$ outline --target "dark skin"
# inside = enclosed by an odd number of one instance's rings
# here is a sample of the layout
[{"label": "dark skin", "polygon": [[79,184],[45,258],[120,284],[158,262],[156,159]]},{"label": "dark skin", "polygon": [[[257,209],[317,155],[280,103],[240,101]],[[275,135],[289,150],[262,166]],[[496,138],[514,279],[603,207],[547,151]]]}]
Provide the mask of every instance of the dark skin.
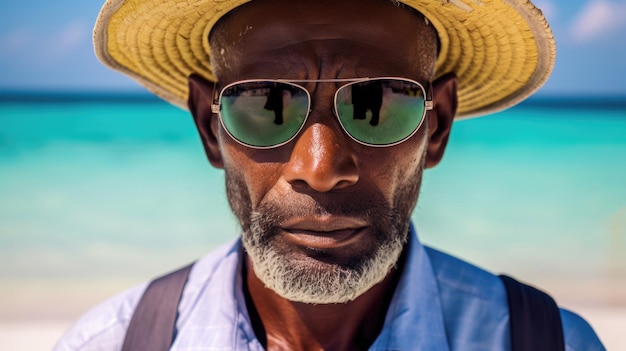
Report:
[{"label": "dark skin", "polygon": [[[414,79],[427,86],[432,77],[436,58],[436,37],[420,16],[387,2],[362,0],[298,2],[283,0],[255,1],[236,10],[218,25],[210,39],[213,50],[213,64],[221,86],[238,80],[260,78],[313,79],[396,76]],[[211,165],[239,174],[245,181],[252,209],[264,201],[279,201],[285,197],[330,204],[358,192],[391,203],[408,182],[420,182],[423,169],[435,166],[442,158],[456,109],[456,77],[445,75],[433,82],[434,110],[429,112],[420,130],[407,141],[389,148],[373,148],[358,144],[345,135],[332,111],[333,84],[307,84],[312,96],[313,110],[300,136],[285,146],[268,150],[255,150],[236,143],[225,132],[210,107],[214,95],[213,84],[197,76],[190,77],[189,104]],[[382,328],[386,312],[401,270],[393,269],[382,282],[348,303],[317,305],[289,301],[267,288],[254,273],[251,261],[246,259],[246,282],[248,305],[255,331],[268,350],[365,350],[373,343]],[[335,229],[332,217],[309,219],[283,231],[284,244],[305,256],[302,246],[328,248],[338,260],[347,258],[359,251],[334,241],[325,228]],[[363,222],[359,242],[369,243],[368,224]],[[297,236],[303,227],[308,235],[304,241],[289,239]],[[409,217],[414,206],[403,209]],[[319,227],[310,223],[316,220],[320,222]],[[287,14],[278,20],[276,14]]]},{"label": "dark skin", "polygon": [[[269,289],[253,274],[247,274],[247,285],[249,297],[251,301],[257,324],[253,325],[255,332],[263,342],[267,350],[367,350],[382,328],[387,308],[392,298],[393,290],[398,278],[398,270],[393,270],[386,279],[353,301],[345,304],[326,304],[314,305],[286,300]],[[251,263],[247,259],[248,273],[252,270]]]}]

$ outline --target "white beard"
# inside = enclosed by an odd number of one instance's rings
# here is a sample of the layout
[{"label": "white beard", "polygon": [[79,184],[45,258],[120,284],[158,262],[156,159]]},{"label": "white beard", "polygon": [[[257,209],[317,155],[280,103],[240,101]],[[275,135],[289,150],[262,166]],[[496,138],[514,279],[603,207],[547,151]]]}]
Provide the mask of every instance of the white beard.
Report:
[{"label": "white beard", "polygon": [[[255,275],[270,289],[282,297],[291,301],[313,304],[328,304],[345,303],[355,299],[383,280],[397,263],[407,239],[406,230],[402,233],[395,233],[386,236],[386,240],[368,257],[354,267],[347,267],[332,263],[323,262],[310,257],[294,257],[294,254],[282,253],[270,242],[263,240],[264,233],[257,221],[252,220],[250,230],[242,236],[243,245],[252,262]],[[253,217],[260,214],[254,212]]]}]

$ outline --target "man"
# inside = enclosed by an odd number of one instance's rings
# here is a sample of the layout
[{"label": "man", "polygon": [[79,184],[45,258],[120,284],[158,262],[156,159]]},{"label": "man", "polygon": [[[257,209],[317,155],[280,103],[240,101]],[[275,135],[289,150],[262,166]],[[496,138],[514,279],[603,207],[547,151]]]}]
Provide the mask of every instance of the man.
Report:
[{"label": "man", "polygon": [[[228,200],[242,227],[241,239],[202,258],[192,267],[178,306],[172,350],[510,350],[512,330],[505,288],[498,277],[420,244],[409,218],[417,200],[423,169],[437,165],[443,155],[454,118],[495,112],[520,101],[540,87],[549,75],[554,61],[554,43],[546,22],[532,4],[513,1],[421,1],[391,2],[386,0],[296,1],[292,0],[216,1],[109,1],[103,9],[95,33],[96,52],[105,63],[132,76],[167,101],[180,105],[187,101],[212,166],[225,170]],[[59,342],[55,350],[120,350],[131,319],[146,286],[142,285],[109,301],[88,313]],[[573,313],[561,309],[560,320],[567,350],[599,350],[604,349],[589,325]],[[377,125],[355,118],[351,88],[359,84],[385,87]],[[282,124],[274,123],[274,111],[265,108],[270,88],[289,90],[292,96],[282,111]]]}]

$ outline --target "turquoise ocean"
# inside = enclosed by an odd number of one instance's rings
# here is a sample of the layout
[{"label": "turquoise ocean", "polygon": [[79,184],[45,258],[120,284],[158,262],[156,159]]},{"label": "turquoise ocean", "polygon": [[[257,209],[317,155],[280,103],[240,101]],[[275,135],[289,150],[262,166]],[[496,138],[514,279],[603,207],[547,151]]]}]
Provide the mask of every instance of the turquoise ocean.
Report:
[{"label": "turquoise ocean", "polygon": [[[0,98],[0,302],[0,319],[55,318],[74,318],[98,300],[195,259],[237,236],[238,230],[225,198],[223,172],[210,167],[189,113],[152,98],[90,95],[68,96],[22,95]],[[422,241],[497,273],[506,272],[540,285],[570,303],[626,306],[626,99],[599,100],[555,99],[533,99],[505,112],[455,123],[443,163],[426,172],[420,199],[413,216]]]}]

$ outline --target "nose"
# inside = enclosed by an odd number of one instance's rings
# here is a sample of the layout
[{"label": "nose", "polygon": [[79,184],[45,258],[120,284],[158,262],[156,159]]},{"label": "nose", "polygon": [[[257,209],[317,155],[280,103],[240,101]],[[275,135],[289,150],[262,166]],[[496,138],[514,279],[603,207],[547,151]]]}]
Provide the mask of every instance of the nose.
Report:
[{"label": "nose", "polygon": [[285,179],[294,187],[307,187],[318,192],[325,192],[348,187],[357,183],[359,178],[357,158],[355,153],[338,125],[321,123],[316,122],[306,127],[296,141],[284,172]]}]

